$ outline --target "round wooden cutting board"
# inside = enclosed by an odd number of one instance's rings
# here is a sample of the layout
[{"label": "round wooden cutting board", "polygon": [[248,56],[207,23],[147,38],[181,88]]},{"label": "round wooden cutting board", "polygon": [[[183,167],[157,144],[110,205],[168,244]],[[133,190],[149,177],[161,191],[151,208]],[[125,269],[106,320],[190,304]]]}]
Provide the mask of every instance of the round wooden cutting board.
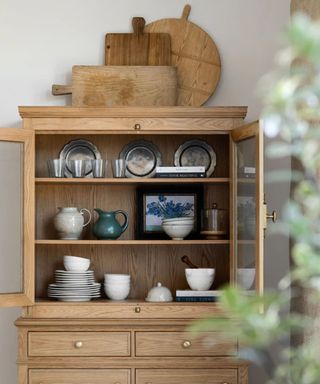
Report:
[{"label": "round wooden cutting board", "polygon": [[177,105],[194,106],[200,106],[204,104],[213,93],[216,88],[220,78],[221,66],[220,58],[218,50],[213,40],[207,33],[194,23],[188,21],[188,17],[191,9],[191,5],[185,5],[181,19],[162,19],[151,23],[145,26],[144,32],[153,33],[169,33],[171,37],[171,64],[177,67],[178,79],[178,98]]}]

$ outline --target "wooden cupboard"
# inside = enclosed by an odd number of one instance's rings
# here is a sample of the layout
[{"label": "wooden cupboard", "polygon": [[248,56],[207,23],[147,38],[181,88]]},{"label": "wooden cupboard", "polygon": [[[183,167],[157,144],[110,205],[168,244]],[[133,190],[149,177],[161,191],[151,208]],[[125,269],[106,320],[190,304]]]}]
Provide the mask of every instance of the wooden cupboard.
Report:
[{"label": "wooden cupboard", "polygon": [[[247,364],[233,359],[231,351],[237,348],[237,339],[224,344],[211,334],[209,345],[191,337],[186,330],[188,324],[200,317],[223,315],[217,303],[148,303],[144,300],[149,289],[159,280],[173,291],[187,288],[181,257],[187,253],[195,264],[217,269],[213,288],[217,289],[227,283],[236,284],[237,269],[249,266],[256,269],[255,287],[258,292],[263,290],[263,229],[265,222],[265,209],[263,205],[262,137],[258,123],[244,124],[247,107],[158,107],[85,108],[63,107],[19,107],[24,126],[22,130],[4,129],[0,131],[0,141],[20,143],[20,170],[22,198],[20,207],[21,219],[21,251],[19,257],[22,269],[20,288],[11,293],[6,291],[0,295],[0,304],[23,306],[22,315],[16,322],[19,333],[19,384],[125,383],[140,384],[175,384],[182,383],[247,384]],[[217,165],[212,176],[202,179],[113,178],[109,169],[105,179],[48,178],[46,163],[48,159],[55,158],[66,143],[77,138],[83,138],[95,143],[103,157],[116,158],[127,143],[137,138],[151,141],[159,147],[165,165],[171,165],[176,148],[187,140],[195,138],[205,140],[214,148],[217,156]],[[227,236],[217,239],[205,239],[200,236],[182,241],[166,239],[136,239],[137,189],[146,186],[155,188],[169,185],[197,185],[203,188],[203,205],[208,208],[214,203],[229,211],[229,230]],[[133,277],[129,299],[122,302],[110,301],[105,298],[79,303],[67,303],[47,299],[47,286],[53,279],[55,269],[61,268],[64,254],[90,257],[96,278],[101,281],[105,272],[128,273]],[[82,240],[58,240],[51,221],[60,206],[84,207],[92,211],[97,207],[107,210],[123,209],[129,213],[129,228],[118,240],[96,240],[92,233],[92,224],[84,231]],[[249,197],[253,202],[251,222],[243,222],[243,209]],[[254,177],[244,178],[241,169],[244,164],[255,169]]]}]

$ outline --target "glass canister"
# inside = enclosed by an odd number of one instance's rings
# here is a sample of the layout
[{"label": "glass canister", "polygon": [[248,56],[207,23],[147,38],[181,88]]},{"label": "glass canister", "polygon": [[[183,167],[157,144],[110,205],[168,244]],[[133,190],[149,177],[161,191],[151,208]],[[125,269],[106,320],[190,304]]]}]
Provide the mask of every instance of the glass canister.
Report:
[{"label": "glass canister", "polygon": [[211,208],[207,209],[203,209],[201,213],[201,233],[205,235],[224,235],[228,233],[228,211],[225,209],[219,209],[216,203],[214,203]]}]

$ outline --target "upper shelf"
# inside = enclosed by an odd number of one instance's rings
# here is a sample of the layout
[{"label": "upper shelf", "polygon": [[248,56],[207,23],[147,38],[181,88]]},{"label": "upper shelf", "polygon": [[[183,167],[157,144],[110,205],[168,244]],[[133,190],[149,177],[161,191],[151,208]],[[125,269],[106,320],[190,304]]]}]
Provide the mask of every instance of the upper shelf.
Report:
[{"label": "upper shelf", "polygon": [[38,184],[119,184],[123,185],[130,184],[128,185],[145,184],[169,184],[174,183],[176,184],[181,183],[214,184],[229,183],[231,178],[36,178],[35,181]]}]

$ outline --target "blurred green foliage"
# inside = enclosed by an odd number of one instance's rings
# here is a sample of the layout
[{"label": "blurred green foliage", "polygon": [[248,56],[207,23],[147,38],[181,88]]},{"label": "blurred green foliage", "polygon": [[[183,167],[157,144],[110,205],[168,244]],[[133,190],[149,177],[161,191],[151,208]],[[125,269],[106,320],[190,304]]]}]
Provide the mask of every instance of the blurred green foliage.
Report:
[{"label": "blurred green foliage", "polygon": [[[268,156],[281,157],[290,155],[299,165],[298,170],[293,173],[295,184],[293,198],[287,203],[282,216],[284,219],[280,225],[284,233],[287,229],[294,242],[291,252],[293,263],[291,271],[283,279],[275,292],[266,292],[263,296],[246,294],[231,286],[224,289],[220,302],[224,316],[202,320],[192,325],[191,329],[196,332],[219,330],[221,337],[238,336],[241,348],[237,356],[263,365],[270,377],[270,383],[293,384],[320,384],[320,352],[317,329],[317,324],[320,320],[304,314],[295,313],[290,306],[291,297],[296,294],[295,285],[310,292],[309,302],[320,312],[319,296],[320,292],[320,22],[311,22],[305,15],[296,14],[286,32],[287,47],[276,56],[277,70],[262,80],[265,104],[262,118],[265,135],[272,137],[274,142],[267,151]],[[293,332],[303,331],[314,329],[314,337],[295,347],[283,347],[281,363],[275,362],[268,347],[275,342],[281,343],[289,338]],[[283,180],[283,170],[273,174],[272,179]]]}]

